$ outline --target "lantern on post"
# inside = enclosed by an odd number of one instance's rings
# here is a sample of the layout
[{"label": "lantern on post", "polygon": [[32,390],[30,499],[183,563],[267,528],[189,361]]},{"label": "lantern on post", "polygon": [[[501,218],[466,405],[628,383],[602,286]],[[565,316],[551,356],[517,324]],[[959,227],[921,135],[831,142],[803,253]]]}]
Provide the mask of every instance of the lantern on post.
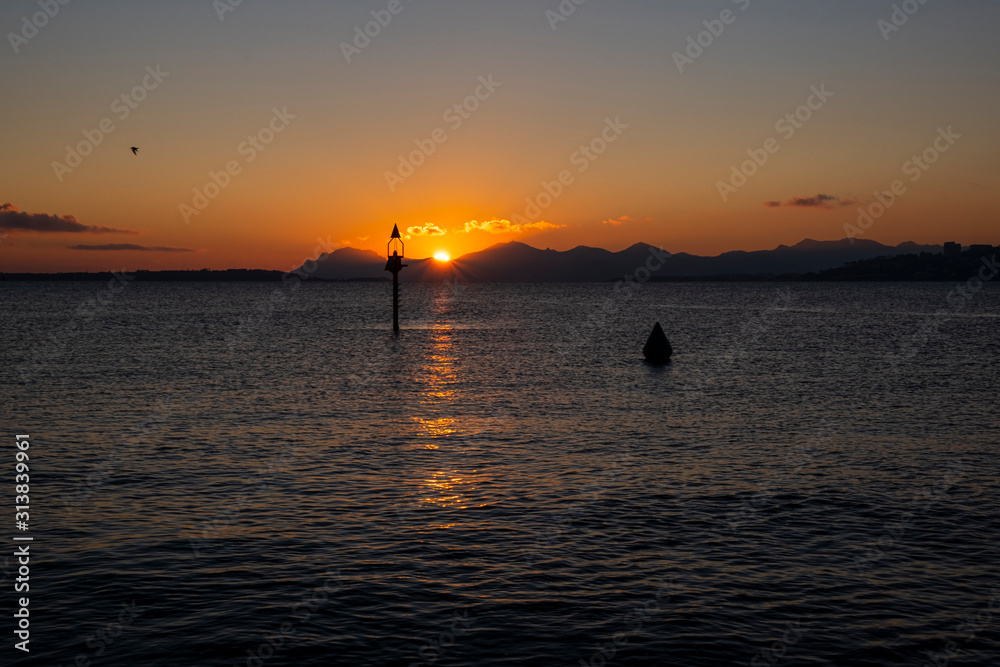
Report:
[{"label": "lantern on post", "polygon": [[393,329],[397,334],[399,330],[398,305],[399,301],[398,276],[400,270],[408,265],[402,263],[404,254],[404,246],[397,225],[394,226],[387,249],[387,262],[385,270],[391,272],[393,276]]}]

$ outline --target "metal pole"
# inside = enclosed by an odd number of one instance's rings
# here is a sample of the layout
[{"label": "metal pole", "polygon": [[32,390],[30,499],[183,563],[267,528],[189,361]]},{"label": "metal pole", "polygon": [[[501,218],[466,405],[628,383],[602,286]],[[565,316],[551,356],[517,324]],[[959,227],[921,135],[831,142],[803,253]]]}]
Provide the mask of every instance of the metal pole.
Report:
[{"label": "metal pole", "polygon": [[399,305],[399,296],[398,269],[393,272],[393,329],[395,333],[399,333],[399,315],[398,311]]}]

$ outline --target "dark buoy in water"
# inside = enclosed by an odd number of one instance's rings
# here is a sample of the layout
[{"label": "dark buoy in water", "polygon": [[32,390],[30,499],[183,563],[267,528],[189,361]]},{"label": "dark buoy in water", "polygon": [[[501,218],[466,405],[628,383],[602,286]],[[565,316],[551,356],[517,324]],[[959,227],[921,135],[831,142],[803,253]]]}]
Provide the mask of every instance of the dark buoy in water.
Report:
[{"label": "dark buoy in water", "polygon": [[659,322],[656,323],[647,341],[643,348],[643,354],[648,362],[654,364],[664,364],[669,362],[673,351],[671,346]]}]

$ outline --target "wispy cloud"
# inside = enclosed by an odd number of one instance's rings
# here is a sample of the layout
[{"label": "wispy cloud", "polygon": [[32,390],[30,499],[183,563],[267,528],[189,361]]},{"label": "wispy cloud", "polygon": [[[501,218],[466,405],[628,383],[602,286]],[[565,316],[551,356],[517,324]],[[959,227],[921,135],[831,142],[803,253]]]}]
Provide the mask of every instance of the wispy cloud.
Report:
[{"label": "wispy cloud", "polygon": [[0,204],[0,229],[19,230],[41,233],[100,233],[123,234],[138,234],[133,230],[127,230],[91,225],[85,225],[77,221],[75,217],[70,215],[58,216],[42,213],[29,213],[20,211],[17,207],[9,203]]},{"label": "wispy cloud", "polygon": [[160,246],[145,246],[134,244],[125,243],[123,244],[83,245],[66,246],[67,248],[76,250],[99,251],[134,251],[157,252],[194,252],[194,249],[184,248],[179,248]]},{"label": "wispy cloud", "polygon": [[619,226],[631,221],[630,216],[624,215],[617,218],[608,219],[602,221],[604,225]]},{"label": "wispy cloud", "polygon": [[519,225],[505,219],[495,219],[490,221],[480,222],[474,220],[465,223],[464,228],[455,231],[467,233],[478,231],[494,234],[521,233],[525,231],[534,230],[556,229],[564,227],[566,225],[558,225],[543,221]]},{"label": "wispy cloud", "polygon": [[416,236],[441,236],[447,233],[445,230],[432,223],[421,226],[412,226],[407,228],[407,233]]},{"label": "wispy cloud", "polygon": [[809,208],[816,208],[829,210],[854,205],[858,203],[856,200],[843,198],[836,196],[821,194],[810,197],[798,197],[790,199],[784,202],[776,201],[772,201],[764,202],[764,206],[770,208],[786,207]]}]

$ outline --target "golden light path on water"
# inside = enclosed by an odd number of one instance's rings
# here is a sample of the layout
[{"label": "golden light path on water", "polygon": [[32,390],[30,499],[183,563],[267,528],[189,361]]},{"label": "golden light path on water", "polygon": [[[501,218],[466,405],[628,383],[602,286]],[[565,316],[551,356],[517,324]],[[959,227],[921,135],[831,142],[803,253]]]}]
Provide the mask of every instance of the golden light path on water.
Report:
[{"label": "golden light path on water", "polygon": [[[471,500],[466,494],[473,490],[471,478],[458,469],[457,463],[451,455],[456,444],[446,440],[461,433],[463,429],[457,417],[446,414],[446,410],[456,395],[455,385],[459,382],[456,367],[457,360],[453,353],[453,328],[446,318],[452,295],[446,290],[439,290],[435,297],[434,307],[435,321],[431,330],[431,344],[429,357],[423,367],[419,381],[425,385],[420,403],[430,416],[414,416],[418,431],[418,438],[427,440],[425,449],[438,451],[445,456],[434,457],[441,462],[427,469],[421,481],[420,502],[440,507],[465,509],[470,506]],[[441,450],[443,444],[447,449]]]}]

